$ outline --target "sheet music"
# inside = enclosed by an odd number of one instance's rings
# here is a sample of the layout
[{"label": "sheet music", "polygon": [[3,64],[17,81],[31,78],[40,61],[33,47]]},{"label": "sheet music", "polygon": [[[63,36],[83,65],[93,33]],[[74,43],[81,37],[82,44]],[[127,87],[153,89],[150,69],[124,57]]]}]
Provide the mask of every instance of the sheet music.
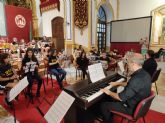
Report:
[{"label": "sheet music", "polygon": [[123,61],[121,61],[117,63],[121,72],[121,74],[123,74],[125,70],[124,67]]},{"label": "sheet music", "polygon": [[32,62],[27,62],[25,68],[25,73],[30,72],[34,72],[37,64],[37,62],[30,61]]},{"label": "sheet music", "polygon": [[9,91],[8,96],[8,100],[9,102],[13,100],[24,88],[28,86],[29,83],[28,82],[27,77],[24,77],[23,79],[18,82],[18,84],[17,84]]},{"label": "sheet music", "polygon": [[102,65],[101,63],[96,63],[98,64],[95,64],[88,66],[89,75],[92,82],[93,83],[102,79],[106,77],[105,76]]},{"label": "sheet music", "polygon": [[124,89],[124,87],[123,86],[119,86],[118,88],[117,86],[117,93],[119,93],[123,91]]},{"label": "sheet music", "polygon": [[74,98],[65,92],[63,90],[61,93],[54,103],[49,110],[45,115],[44,117],[48,123],[60,123],[64,116],[67,112],[74,101],[76,99]]}]

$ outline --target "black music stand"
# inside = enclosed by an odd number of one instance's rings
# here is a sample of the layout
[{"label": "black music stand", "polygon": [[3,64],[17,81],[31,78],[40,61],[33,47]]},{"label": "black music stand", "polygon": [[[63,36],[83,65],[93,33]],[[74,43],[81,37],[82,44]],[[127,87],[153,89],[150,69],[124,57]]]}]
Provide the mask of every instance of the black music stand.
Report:
[{"label": "black music stand", "polygon": [[[5,99],[6,103],[12,103],[11,104],[11,108],[13,109],[14,119],[14,123],[16,123],[16,115],[14,102],[13,100],[9,102],[7,98]],[[11,88],[7,87],[6,87],[4,91],[6,92],[4,93],[9,93],[7,92],[11,90]],[[9,104],[7,104],[7,105],[8,105]]]},{"label": "black music stand", "polygon": [[14,102],[13,100],[19,95],[21,91],[25,89],[28,85],[29,84],[27,80],[27,77],[25,77],[21,80],[11,89],[10,90],[7,95],[8,96],[7,101],[11,103],[13,107],[14,117],[14,122],[16,123],[16,114]]},{"label": "black music stand", "polygon": [[[61,93],[53,104],[51,105],[51,103],[49,103],[49,102],[45,97],[44,100],[50,105],[52,106],[50,108],[45,115],[44,113],[43,113],[39,107],[40,106],[36,107],[37,110],[41,115],[47,122],[60,122],[62,120],[66,113],[69,109],[70,107],[73,103],[75,99],[75,98],[66,93],[67,92],[62,91]],[[61,112],[57,112],[60,110],[62,110]]]},{"label": "black music stand", "polygon": [[12,100],[12,104],[14,116],[14,123],[16,123],[16,119],[15,106],[13,101]]}]

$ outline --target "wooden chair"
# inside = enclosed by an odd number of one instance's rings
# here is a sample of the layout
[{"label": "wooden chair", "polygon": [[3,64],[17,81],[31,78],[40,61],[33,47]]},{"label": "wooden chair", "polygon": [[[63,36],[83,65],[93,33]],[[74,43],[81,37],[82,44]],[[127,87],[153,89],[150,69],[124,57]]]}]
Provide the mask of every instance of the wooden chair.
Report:
[{"label": "wooden chair", "polygon": [[53,80],[52,75],[53,75],[51,71],[49,71],[49,67],[48,62],[47,60],[44,60],[45,70],[47,82],[47,86],[48,84],[48,75],[50,75],[52,87],[53,87]]},{"label": "wooden chair", "polygon": [[81,69],[77,66],[75,67],[76,71],[76,81],[78,76],[79,77],[82,79],[82,73]]}]

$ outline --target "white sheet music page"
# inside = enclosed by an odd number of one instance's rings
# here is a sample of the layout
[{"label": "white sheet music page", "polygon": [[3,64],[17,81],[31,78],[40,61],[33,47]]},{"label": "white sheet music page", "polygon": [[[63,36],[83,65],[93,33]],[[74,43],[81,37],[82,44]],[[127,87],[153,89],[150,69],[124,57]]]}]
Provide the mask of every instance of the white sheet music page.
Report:
[{"label": "white sheet music page", "polygon": [[24,77],[23,79],[18,82],[18,84],[17,84],[9,91],[8,96],[8,100],[9,102],[13,100],[24,88],[28,86],[29,83],[28,82],[27,77]]},{"label": "white sheet music page", "polygon": [[124,87],[123,86],[119,86],[118,88],[117,86],[117,93],[119,93],[123,91],[124,89]]},{"label": "white sheet music page", "polygon": [[32,62],[31,60],[30,64],[31,64],[30,68],[30,72],[34,72],[36,67],[37,62]]},{"label": "white sheet music page", "polygon": [[44,117],[48,123],[60,123],[63,118],[69,109],[73,102],[74,102],[75,98],[66,93],[67,92],[62,91],[60,95],[58,97],[54,103],[45,115]]},{"label": "white sheet music page", "polygon": [[25,68],[25,73],[29,72],[30,64],[30,62],[27,62]]},{"label": "white sheet music page", "polygon": [[120,70],[119,74],[121,71],[121,75],[124,73],[125,69],[124,70],[124,65],[123,61],[120,61],[116,64],[118,64]]},{"label": "white sheet music page", "polygon": [[101,63],[96,63],[98,64],[95,64],[88,66],[89,75],[92,82],[93,83],[102,79],[106,77],[105,76],[102,65]]},{"label": "white sheet music page", "polygon": [[[37,64],[37,62],[30,61],[32,62],[27,62],[25,68],[25,73],[30,72],[34,72]],[[29,70],[30,70],[30,71],[29,72]]]}]

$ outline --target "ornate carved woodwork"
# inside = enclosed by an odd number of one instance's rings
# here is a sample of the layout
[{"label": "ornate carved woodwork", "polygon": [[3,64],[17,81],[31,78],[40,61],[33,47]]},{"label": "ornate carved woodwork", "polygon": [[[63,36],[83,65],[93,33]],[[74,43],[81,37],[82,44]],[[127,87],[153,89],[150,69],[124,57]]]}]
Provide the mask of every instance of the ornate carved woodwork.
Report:
[{"label": "ornate carved woodwork", "polygon": [[60,11],[60,1],[58,0],[40,0],[41,4],[40,2],[40,9],[41,13],[45,11],[46,11],[56,8]]},{"label": "ornate carved woodwork", "polygon": [[26,0],[6,0],[7,4],[21,7],[28,8],[29,10],[30,6],[29,4],[27,4]]},{"label": "ornate carved woodwork", "polygon": [[88,1],[86,0],[74,0],[74,24],[82,30],[84,27],[88,25]]}]

